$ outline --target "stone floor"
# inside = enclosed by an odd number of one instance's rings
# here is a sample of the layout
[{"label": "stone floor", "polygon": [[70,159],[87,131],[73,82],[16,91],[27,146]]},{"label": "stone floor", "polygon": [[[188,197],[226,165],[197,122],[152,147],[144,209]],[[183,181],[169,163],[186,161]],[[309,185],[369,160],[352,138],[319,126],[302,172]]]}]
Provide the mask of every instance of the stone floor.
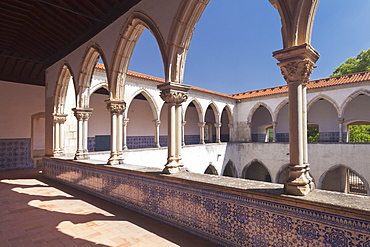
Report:
[{"label": "stone floor", "polygon": [[38,169],[30,169],[26,170],[20,170],[0,172],[0,246],[23,246],[27,247],[38,246],[137,246],[200,246],[204,247],[213,245],[198,238],[151,219],[86,194],[42,177]]}]

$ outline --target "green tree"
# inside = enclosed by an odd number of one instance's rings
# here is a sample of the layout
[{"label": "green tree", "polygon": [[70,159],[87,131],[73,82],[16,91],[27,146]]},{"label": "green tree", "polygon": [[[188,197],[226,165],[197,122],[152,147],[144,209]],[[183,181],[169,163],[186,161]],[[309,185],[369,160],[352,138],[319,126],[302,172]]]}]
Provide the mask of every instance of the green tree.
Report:
[{"label": "green tree", "polygon": [[349,141],[352,142],[369,142],[370,140],[370,125],[350,125],[349,128],[350,136]]},{"label": "green tree", "polygon": [[349,58],[343,63],[338,67],[334,69],[333,74],[330,76],[332,77],[349,74],[367,71],[370,71],[370,49],[366,50],[368,51],[362,51],[355,57],[351,57]]}]

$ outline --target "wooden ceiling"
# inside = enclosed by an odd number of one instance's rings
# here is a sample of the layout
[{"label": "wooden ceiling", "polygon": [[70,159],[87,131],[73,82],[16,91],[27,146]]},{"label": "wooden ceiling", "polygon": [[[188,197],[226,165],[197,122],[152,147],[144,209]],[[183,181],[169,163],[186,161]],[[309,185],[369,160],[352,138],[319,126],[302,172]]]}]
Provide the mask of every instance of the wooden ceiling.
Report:
[{"label": "wooden ceiling", "polygon": [[45,85],[45,69],[90,39],[116,19],[142,0],[0,0],[0,80],[39,85]]}]

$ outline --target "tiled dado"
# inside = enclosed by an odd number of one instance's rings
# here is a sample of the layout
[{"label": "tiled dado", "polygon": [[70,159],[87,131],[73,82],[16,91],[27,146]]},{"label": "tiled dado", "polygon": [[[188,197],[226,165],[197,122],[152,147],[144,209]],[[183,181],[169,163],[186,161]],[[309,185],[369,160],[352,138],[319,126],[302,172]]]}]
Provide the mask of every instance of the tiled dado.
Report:
[{"label": "tiled dado", "polygon": [[33,167],[33,162],[31,159],[31,139],[27,138],[20,138],[18,139],[0,139],[0,171],[31,168]]},{"label": "tiled dado", "polygon": [[337,215],[314,210],[316,205],[310,205],[310,209],[276,202],[276,198],[272,201],[253,198],[253,195],[243,196],[215,190],[208,187],[193,186],[191,180],[185,184],[182,180],[178,183],[155,174],[145,174],[137,172],[127,172],[110,170],[106,168],[93,165],[80,165],[75,163],[46,158],[44,162],[43,175],[47,177],[68,185],[174,226],[221,246],[361,246],[370,246],[370,222],[363,220],[342,216],[339,209]]}]

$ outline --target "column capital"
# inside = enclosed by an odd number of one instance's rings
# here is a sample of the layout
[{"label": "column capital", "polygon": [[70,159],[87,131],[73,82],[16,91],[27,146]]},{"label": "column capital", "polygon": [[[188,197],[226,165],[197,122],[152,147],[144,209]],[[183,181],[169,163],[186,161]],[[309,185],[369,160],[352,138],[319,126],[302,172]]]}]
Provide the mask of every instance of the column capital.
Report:
[{"label": "column capital", "polygon": [[345,119],[343,118],[338,118],[338,122],[339,124],[343,124]]},{"label": "column capital", "polygon": [[122,115],[124,113],[126,106],[125,102],[123,101],[107,100],[105,101],[107,110],[112,114],[117,115]]},{"label": "column capital", "polygon": [[271,123],[273,126],[274,127],[279,123],[276,121],[272,121]]},{"label": "column capital", "polygon": [[251,128],[253,125],[254,124],[250,121],[246,121],[248,122],[246,123],[249,128]]},{"label": "column capital", "polygon": [[233,124],[229,123],[228,125],[229,129],[232,129],[233,128]]},{"label": "column capital", "polygon": [[198,126],[202,128],[207,124],[204,122],[198,122]]},{"label": "column capital", "polygon": [[214,127],[216,128],[220,128],[222,124],[220,123],[214,123]]},{"label": "column capital", "polygon": [[63,124],[65,123],[68,115],[66,114],[53,114],[53,121],[54,123]]},{"label": "column capital", "polygon": [[161,122],[160,120],[156,119],[154,120],[152,120],[152,121],[156,127],[160,126]]},{"label": "column capital", "polygon": [[178,83],[169,82],[169,83],[162,84],[157,86],[158,89],[161,90],[160,97],[167,103],[171,103],[180,104],[184,102],[188,99],[188,92],[190,88],[190,86]]},{"label": "column capital", "polygon": [[77,119],[79,121],[88,120],[92,113],[93,109],[91,108],[73,108],[74,115]]},{"label": "column capital", "polygon": [[315,67],[315,63],[318,59],[320,55],[311,45],[307,44],[296,46],[273,52],[273,57],[279,61],[278,65],[281,69],[281,73],[288,84],[293,83],[297,83],[308,84],[310,76],[312,72]]}]

